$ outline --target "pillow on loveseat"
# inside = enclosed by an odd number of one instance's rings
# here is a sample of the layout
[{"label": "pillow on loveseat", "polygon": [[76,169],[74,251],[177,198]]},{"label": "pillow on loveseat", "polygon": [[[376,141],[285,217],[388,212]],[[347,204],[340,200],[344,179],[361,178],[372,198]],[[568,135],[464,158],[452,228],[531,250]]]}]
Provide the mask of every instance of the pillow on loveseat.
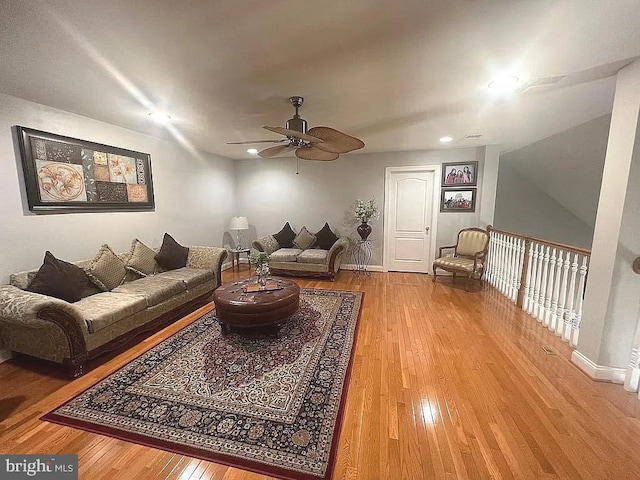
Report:
[{"label": "pillow on loveseat", "polygon": [[92,294],[97,293],[97,289],[93,287],[87,274],[79,267],[70,263],[57,259],[50,251],[46,251],[42,265],[27,288],[28,291],[57,298],[72,303]]},{"label": "pillow on loveseat", "polygon": [[327,221],[324,226],[320,231],[315,234],[317,240],[315,246],[320,249],[329,250],[338,239],[338,238],[335,234],[330,228]]},{"label": "pillow on loveseat", "polygon": [[126,262],[125,267],[130,271],[140,276],[144,276],[153,275],[158,267],[155,258],[156,252],[144,244],[136,238],[132,241],[131,250]]},{"label": "pillow on loveseat", "polygon": [[307,230],[305,226],[303,226],[300,232],[296,236],[293,241],[293,245],[297,248],[304,250],[311,248],[316,242],[316,236],[312,234]]},{"label": "pillow on loveseat", "polygon": [[180,245],[172,236],[165,232],[162,245],[157,255],[155,255],[155,260],[165,271],[178,269],[186,266],[189,252],[189,248]]},{"label": "pillow on loveseat", "polygon": [[281,230],[277,233],[272,235],[276,240],[281,248],[295,248],[292,241],[296,238],[296,233],[292,230],[288,221]]},{"label": "pillow on loveseat", "polygon": [[94,284],[104,291],[110,291],[124,282],[127,271],[124,263],[111,249],[106,243],[100,249],[97,255],[85,269],[85,272]]}]

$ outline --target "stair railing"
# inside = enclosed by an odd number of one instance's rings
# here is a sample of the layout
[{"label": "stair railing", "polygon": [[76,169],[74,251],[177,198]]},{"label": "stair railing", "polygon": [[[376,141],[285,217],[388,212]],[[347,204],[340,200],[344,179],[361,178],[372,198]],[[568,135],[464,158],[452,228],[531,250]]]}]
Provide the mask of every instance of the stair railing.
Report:
[{"label": "stair railing", "polygon": [[590,250],[497,229],[487,226],[490,237],[487,265],[485,269],[485,280],[537,320],[573,346],[577,345],[580,324],[582,316],[582,307],[590,257]]}]

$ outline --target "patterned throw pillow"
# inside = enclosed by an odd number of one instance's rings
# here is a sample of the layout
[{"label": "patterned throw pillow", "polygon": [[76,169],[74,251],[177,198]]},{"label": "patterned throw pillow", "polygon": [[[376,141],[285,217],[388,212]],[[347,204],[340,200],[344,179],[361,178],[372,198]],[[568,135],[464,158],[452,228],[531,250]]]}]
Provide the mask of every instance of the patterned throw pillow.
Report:
[{"label": "patterned throw pillow", "polygon": [[79,300],[85,296],[85,291],[89,290],[90,282],[85,272],[77,266],[67,262],[57,259],[51,252],[47,251],[42,265],[27,288],[28,291],[54,297],[71,303]]},{"label": "patterned throw pillow", "polygon": [[296,236],[293,241],[293,243],[298,249],[305,250],[312,247],[316,241],[316,237],[312,234],[303,226],[300,232]]},{"label": "patterned throw pillow", "polygon": [[262,247],[262,251],[270,255],[277,250],[280,249],[280,246],[275,238],[271,235],[263,238],[256,242]]},{"label": "patterned throw pillow", "polygon": [[104,291],[109,291],[123,283],[126,273],[125,263],[114,253],[108,245],[103,244],[96,256],[85,270],[86,273],[94,284]]},{"label": "patterned throw pillow", "polygon": [[162,245],[157,255],[155,255],[155,260],[161,268],[167,271],[185,267],[187,264],[189,249],[181,245],[167,233],[165,232]]},{"label": "patterned throw pillow", "polygon": [[136,238],[132,242],[130,254],[125,264],[126,269],[142,276],[153,275],[157,268],[155,257],[156,253]]},{"label": "patterned throw pillow", "polygon": [[320,231],[315,234],[316,238],[316,247],[325,250],[329,250],[338,239],[338,238],[330,228],[327,222],[324,226]]}]

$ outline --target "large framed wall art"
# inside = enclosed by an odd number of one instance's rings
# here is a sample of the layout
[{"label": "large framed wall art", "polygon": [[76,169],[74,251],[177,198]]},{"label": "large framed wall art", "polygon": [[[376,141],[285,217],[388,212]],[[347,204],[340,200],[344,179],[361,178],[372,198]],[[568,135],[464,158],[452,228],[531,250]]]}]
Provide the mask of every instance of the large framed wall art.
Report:
[{"label": "large framed wall art", "polygon": [[29,210],[36,212],[111,211],[134,210],[154,210],[154,199],[150,155],[143,153],[72,138],[18,126],[15,126],[23,167]]}]

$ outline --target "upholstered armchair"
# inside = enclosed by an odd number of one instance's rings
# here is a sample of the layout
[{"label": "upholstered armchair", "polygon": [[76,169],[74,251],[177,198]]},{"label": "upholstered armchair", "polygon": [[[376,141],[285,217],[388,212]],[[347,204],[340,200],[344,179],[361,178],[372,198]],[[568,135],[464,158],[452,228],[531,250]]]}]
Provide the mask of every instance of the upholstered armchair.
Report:
[{"label": "upholstered armchair", "polygon": [[[440,247],[439,252],[439,257],[433,262],[433,281],[436,282],[437,272],[437,268],[453,273],[453,281],[458,273],[467,276],[465,288],[468,292],[469,280],[473,277],[478,278],[481,285],[489,242],[490,237],[487,231],[479,228],[464,228],[459,232],[456,245]],[[454,249],[453,255],[443,256],[443,251],[447,249]]]}]

